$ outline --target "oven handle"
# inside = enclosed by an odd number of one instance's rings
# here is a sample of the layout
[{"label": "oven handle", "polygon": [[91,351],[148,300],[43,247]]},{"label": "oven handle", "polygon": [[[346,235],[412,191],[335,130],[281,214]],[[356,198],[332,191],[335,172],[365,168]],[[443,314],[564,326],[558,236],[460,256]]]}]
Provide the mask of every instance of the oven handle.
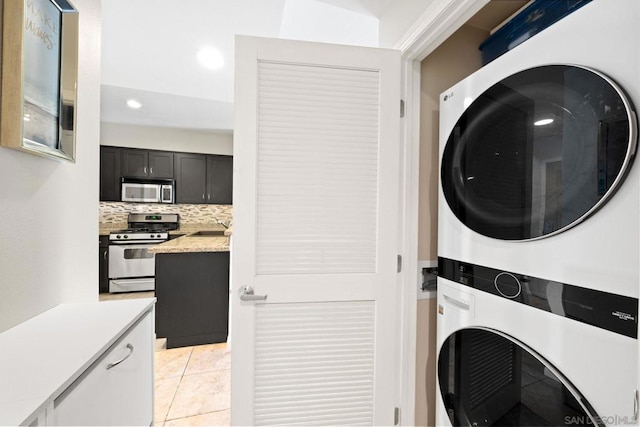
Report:
[{"label": "oven handle", "polygon": [[158,244],[166,242],[168,240],[143,240],[129,241],[131,240],[125,241],[120,240],[116,241],[110,241],[109,244],[112,245],[120,246],[131,245],[145,245],[150,246],[154,244]]}]

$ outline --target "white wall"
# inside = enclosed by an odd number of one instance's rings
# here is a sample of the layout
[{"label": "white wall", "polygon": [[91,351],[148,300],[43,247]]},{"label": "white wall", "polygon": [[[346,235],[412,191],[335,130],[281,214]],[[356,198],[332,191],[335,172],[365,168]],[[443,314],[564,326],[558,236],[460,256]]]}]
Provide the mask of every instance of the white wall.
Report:
[{"label": "white wall", "polygon": [[405,33],[412,27],[425,11],[435,0],[404,0],[399,2],[394,2],[379,19],[379,47],[386,48],[393,48],[400,40]]},{"label": "white wall", "polygon": [[120,124],[102,122],[100,133],[100,145],[152,149],[183,152],[195,152],[199,153],[233,155],[233,135],[229,133],[184,129],[167,128],[157,127]]},{"label": "white wall", "polygon": [[356,12],[317,0],[287,0],[284,7],[279,37],[287,39],[376,47],[378,43],[378,21],[375,17]]},{"label": "white wall", "polygon": [[0,147],[0,251],[0,332],[63,302],[96,301],[98,293],[98,196],[100,73],[101,2],[97,0],[73,0],[80,13],[80,32],[78,90],[76,164],[55,161]]}]

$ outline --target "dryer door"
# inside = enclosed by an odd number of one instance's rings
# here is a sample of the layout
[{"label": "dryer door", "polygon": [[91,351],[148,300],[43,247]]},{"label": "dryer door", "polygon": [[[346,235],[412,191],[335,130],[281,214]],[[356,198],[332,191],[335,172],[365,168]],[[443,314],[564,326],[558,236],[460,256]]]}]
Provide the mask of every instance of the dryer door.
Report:
[{"label": "dryer door", "polygon": [[513,338],[494,330],[482,328],[468,328],[456,332],[447,338],[440,351],[438,362],[438,378],[441,396],[453,426],[559,426],[564,425],[587,426],[599,426],[604,425],[587,401],[561,373],[541,356]]},{"label": "dryer door", "polygon": [[459,220],[472,230],[489,237],[505,240],[529,240],[556,234],[580,222],[598,209],[613,193],[623,180],[636,151],[637,131],[636,116],[626,95],[612,80],[600,73],[583,67],[564,65],[551,65],[528,69],[513,75],[492,86],[471,103],[453,128],[444,148],[441,167],[441,180],[446,201]]}]

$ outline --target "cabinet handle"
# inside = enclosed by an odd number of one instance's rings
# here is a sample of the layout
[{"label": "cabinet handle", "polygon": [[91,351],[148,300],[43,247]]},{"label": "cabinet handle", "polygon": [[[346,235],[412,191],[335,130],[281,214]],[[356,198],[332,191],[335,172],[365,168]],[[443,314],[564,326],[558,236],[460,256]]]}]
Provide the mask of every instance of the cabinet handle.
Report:
[{"label": "cabinet handle", "polygon": [[202,196],[202,200],[205,200],[205,193],[203,193]]},{"label": "cabinet handle", "polygon": [[154,168],[150,167],[150,172],[151,176],[153,173],[153,169]]},{"label": "cabinet handle", "polygon": [[638,390],[634,390],[634,404],[633,406],[634,410],[633,421],[638,421],[639,403],[639,392]]},{"label": "cabinet handle", "polygon": [[144,170],[144,174],[147,174],[147,167],[146,166],[142,169]]},{"label": "cabinet handle", "polygon": [[211,196],[209,192],[207,196],[208,200],[211,200]]},{"label": "cabinet handle", "polygon": [[103,256],[103,258],[106,262],[108,255],[108,251],[104,251]]},{"label": "cabinet handle", "polygon": [[118,365],[123,362],[133,354],[134,349],[133,345],[129,343],[126,347],[129,349],[129,353],[120,359],[115,362],[111,363],[108,364],[106,368],[108,370]]}]

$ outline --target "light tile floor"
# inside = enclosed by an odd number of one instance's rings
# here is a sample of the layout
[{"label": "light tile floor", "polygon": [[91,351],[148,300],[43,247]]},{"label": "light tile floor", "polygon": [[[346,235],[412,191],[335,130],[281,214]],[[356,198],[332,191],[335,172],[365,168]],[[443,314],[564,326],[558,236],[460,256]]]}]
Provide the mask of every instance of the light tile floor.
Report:
[{"label": "light tile floor", "polygon": [[199,425],[211,426],[215,425],[230,426],[230,353],[226,343],[168,349],[164,348],[164,340],[158,339],[155,357],[155,402],[154,425],[176,426]]},{"label": "light tile floor", "polygon": [[[166,339],[157,339],[155,353],[155,389],[154,426],[230,426],[230,352],[226,343],[166,349]],[[154,297],[154,292],[137,292],[135,293],[109,294],[100,294],[100,301],[106,300]]]}]

